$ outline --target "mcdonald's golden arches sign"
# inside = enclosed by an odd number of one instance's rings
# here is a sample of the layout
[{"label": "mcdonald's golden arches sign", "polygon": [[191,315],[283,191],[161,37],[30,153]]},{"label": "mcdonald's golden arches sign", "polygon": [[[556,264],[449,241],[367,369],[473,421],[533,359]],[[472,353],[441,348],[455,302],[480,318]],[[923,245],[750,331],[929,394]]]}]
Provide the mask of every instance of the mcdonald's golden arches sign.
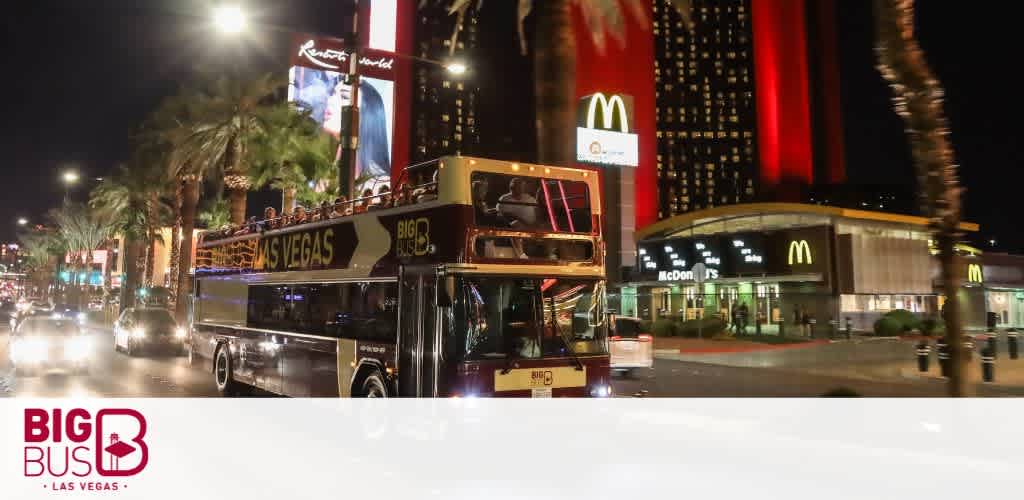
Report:
[{"label": "mcdonald's golden arches sign", "polygon": [[577,136],[577,161],[596,164],[620,166],[638,166],[639,142],[634,129],[633,114],[633,99],[629,95],[597,92],[581,99],[578,107]]}]

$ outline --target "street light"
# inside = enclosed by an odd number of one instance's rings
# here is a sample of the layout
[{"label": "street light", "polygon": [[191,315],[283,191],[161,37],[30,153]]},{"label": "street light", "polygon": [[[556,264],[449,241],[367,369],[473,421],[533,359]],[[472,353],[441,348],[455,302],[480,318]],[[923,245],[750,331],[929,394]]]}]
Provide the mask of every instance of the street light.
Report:
[{"label": "street light", "polygon": [[457,75],[461,75],[466,73],[468,69],[464,63],[460,62],[451,62],[444,66],[448,72]]},{"label": "street light", "polygon": [[65,200],[69,200],[70,188],[80,180],[80,176],[79,173],[73,170],[65,170],[61,175],[61,180],[65,187]]},{"label": "street light", "polygon": [[220,5],[213,10],[213,21],[218,30],[227,34],[236,34],[244,30],[247,24],[246,16],[242,9],[237,5]]},{"label": "street light", "polygon": [[24,226],[28,224],[28,220],[26,218],[22,217],[21,217],[17,219],[17,224],[20,226]]}]

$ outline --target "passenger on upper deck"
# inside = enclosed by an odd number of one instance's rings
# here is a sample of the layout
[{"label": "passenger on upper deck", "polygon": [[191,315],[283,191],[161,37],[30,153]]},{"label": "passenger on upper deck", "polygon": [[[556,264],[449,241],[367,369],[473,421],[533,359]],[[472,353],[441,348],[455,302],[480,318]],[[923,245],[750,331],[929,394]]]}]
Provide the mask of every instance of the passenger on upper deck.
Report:
[{"label": "passenger on upper deck", "polygon": [[412,204],[412,190],[408,183],[401,183],[398,187],[395,193],[393,206],[397,207]]},{"label": "passenger on upper deck", "polygon": [[291,225],[303,224],[309,221],[308,214],[302,205],[297,206],[291,219]]},{"label": "passenger on upper deck", "polygon": [[352,214],[352,209],[348,202],[347,198],[344,196],[340,196],[335,199],[333,208],[329,216],[331,218],[335,218],[343,216]]},{"label": "passenger on upper deck", "polygon": [[276,210],[272,207],[265,207],[264,215],[263,230],[270,230],[278,228],[279,221],[277,219],[277,215]]},{"label": "passenger on upper deck", "polygon": [[536,224],[537,218],[537,199],[531,195],[527,194],[525,182],[522,178],[517,178],[510,179],[509,186],[509,192],[499,198],[497,206],[497,212],[506,219],[510,227],[518,229],[530,228]]},{"label": "passenger on upper deck", "polygon": [[415,197],[416,203],[421,203],[436,200],[438,196],[438,188],[437,184],[438,180],[438,171],[434,170],[432,177],[431,183],[425,185],[422,192]]},{"label": "passenger on upper deck", "polygon": [[374,198],[368,208],[370,210],[377,210],[391,207],[390,187],[386,184],[381,186],[378,190],[377,196]]},{"label": "passenger on upper deck", "polygon": [[354,213],[361,213],[366,212],[369,203],[371,198],[373,197],[373,193],[372,189],[365,189],[362,194],[360,201],[356,205],[354,209]]},{"label": "passenger on upper deck", "polygon": [[489,189],[489,185],[486,179],[473,181],[471,185],[471,191],[477,224],[496,225],[497,208],[488,206],[486,199]]}]

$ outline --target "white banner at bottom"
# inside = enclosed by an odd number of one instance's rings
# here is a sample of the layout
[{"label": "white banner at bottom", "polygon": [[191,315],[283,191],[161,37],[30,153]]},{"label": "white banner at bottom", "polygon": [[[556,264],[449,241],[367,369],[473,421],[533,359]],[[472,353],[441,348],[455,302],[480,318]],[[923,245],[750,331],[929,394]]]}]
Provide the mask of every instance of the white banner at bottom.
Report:
[{"label": "white banner at bottom", "polygon": [[0,400],[0,498],[21,500],[40,498],[204,499],[417,498],[473,499],[534,498],[542,499],[763,498],[809,499],[874,498],[1010,498],[1024,489],[1024,432],[1021,428],[1022,400],[821,399],[403,400],[174,399]]}]

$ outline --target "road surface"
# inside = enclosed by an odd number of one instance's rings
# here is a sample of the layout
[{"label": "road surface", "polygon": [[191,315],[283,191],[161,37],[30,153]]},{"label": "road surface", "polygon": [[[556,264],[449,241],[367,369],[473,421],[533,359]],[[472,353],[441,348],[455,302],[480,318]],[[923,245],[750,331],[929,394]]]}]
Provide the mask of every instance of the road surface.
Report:
[{"label": "road surface", "polygon": [[[812,374],[784,368],[770,367],[729,366],[699,362],[657,359],[653,370],[647,370],[634,377],[613,377],[613,389],[616,396],[679,397],[814,397],[840,387],[850,388],[865,396],[891,397],[912,396],[944,396],[945,384],[938,380],[900,381],[875,381],[852,377]],[[46,375],[24,377],[16,375],[7,360],[7,330],[0,332],[0,397],[218,397],[211,374],[189,367],[184,357],[132,357],[113,351],[110,332],[101,330],[90,330],[97,348],[91,370],[86,374],[51,373]],[[1006,388],[984,387],[978,391],[980,395],[1015,395]]]}]

